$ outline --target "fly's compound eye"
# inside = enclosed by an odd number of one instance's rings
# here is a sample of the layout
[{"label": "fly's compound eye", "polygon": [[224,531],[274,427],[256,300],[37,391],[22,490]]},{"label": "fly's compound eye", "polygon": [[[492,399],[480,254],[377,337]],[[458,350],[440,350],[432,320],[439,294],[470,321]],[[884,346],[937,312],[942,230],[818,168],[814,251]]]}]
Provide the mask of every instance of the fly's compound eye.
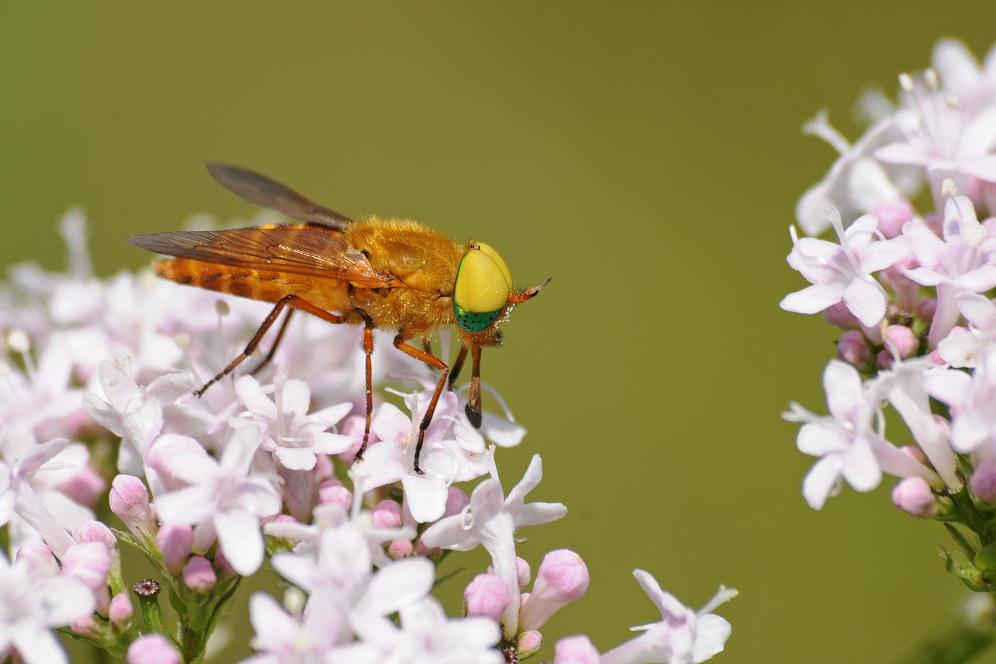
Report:
[{"label": "fly's compound eye", "polygon": [[464,329],[471,332],[478,332],[488,327],[499,315],[507,303],[511,288],[511,280],[509,271],[504,261],[492,247],[483,243],[471,243],[458,268],[453,300],[454,312],[458,324]]}]

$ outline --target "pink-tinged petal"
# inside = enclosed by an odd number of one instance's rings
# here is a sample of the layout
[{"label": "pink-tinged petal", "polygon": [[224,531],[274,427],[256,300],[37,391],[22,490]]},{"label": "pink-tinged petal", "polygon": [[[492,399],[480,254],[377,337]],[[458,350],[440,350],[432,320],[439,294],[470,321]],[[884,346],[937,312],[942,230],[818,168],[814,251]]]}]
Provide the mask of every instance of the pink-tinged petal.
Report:
[{"label": "pink-tinged petal", "polygon": [[992,428],[989,423],[980,421],[970,413],[965,413],[955,418],[951,426],[951,443],[955,450],[962,453],[968,453],[975,450],[992,437]]},{"label": "pink-tinged petal", "polygon": [[946,89],[956,91],[963,91],[972,89],[979,85],[981,76],[978,62],[962,41],[949,38],[942,38],[935,45],[932,51],[931,60],[932,65],[939,75]]},{"label": "pink-tinged petal", "polygon": [[350,402],[343,402],[345,403],[336,404],[312,413],[309,417],[312,419],[318,420],[326,424],[326,428],[338,423],[350,413],[353,409],[353,404]]},{"label": "pink-tinged petal", "polygon": [[534,454],[523,476],[516,486],[512,488],[508,494],[505,503],[512,504],[524,501],[526,496],[539,484],[542,478],[542,461],[540,455]]},{"label": "pink-tinged petal", "polygon": [[429,548],[442,548],[460,551],[468,551],[476,547],[479,543],[464,526],[464,514],[456,514],[455,515],[441,519],[427,528],[422,535],[421,539],[424,545]]},{"label": "pink-tinged petal", "polygon": [[265,393],[257,380],[250,376],[242,376],[236,381],[235,386],[236,393],[247,409],[254,414],[273,419],[277,413],[275,404]]},{"label": "pink-tinged petal", "polygon": [[680,617],[687,612],[687,608],[671,594],[662,590],[655,577],[644,570],[637,569],[632,573],[638,583],[665,619],[669,617]]},{"label": "pink-tinged petal", "polygon": [[876,158],[884,162],[888,163],[910,165],[927,166],[931,161],[931,157],[921,149],[909,143],[893,143],[877,149],[874,154]]},{"label": "pink-tinged petal", "polygon": [[270,595],[263,592],[255,592],[250,599],[250,620],[256,636],[252,639],[251,647],[256,650],[277,650],[286,645],[291,645],[299,630],[299,626]]},{"label": "pink-tinged petal", "polygon": [[15,503],[15,512],[36,531],[57,556],[61,556],[75,543],[64,527],[60,525],[44,507],[40,498],[29,485],[23,485],[17,495]]},{"label": "pink-tinged petal", "polygon": [[696,632],[695,639],[692,649],[692,662],[702,662],[708,660],[723,650],[732,630],[730,623],[722,617],[712,614],[708,614],[698,618],[696,622]]},{"label": "pink-tinged petal", "polygon": [[419,523],[425,523],[434,521],[440,518],[444,513],[447,495],[446,481],[406,473],[401,479],[403,485],[406,501],[413,518]]},{"label": "pink-tinged petal", "polygon": [[424,558],[412,558],[387,564],[372,578],[364,594],[355,606],[356,610],[363,613],[371,613],[375,615],[386,616],[427,596],[432,588],[435,572],[433,564]]},{"label": "pink-tinged petal", "polygon": [[965,402],[971,392],[972,380],[968,374],[962,371],[945,369],[936,369],[926,373],[925,385],[928,392],[934,397],[949,405],[958,406]]},{"label": "pink-tinged petal", "polygon": [[487,521],[503,510],[506,502],[503,490],[499,482],[494,479],[487,479],[477,485],[471,495],[470,509],[476,522]]},{"label": "pink-tinged petal", "polygon": [[314,468],[317,462],[314,451],[310,449],[278,447],[275,454],[282,465],[289,470],[310,470]]},{"label": "pink-tinged petal", "polygon": [[281,394],[282,398],[282,405],[284,412],[299,415],[306,415],[310,406],[310,389],[306,383],[300,380],[294,379],[290,379],[284,383]]},{"label": "pink-tinged petal", "polygon": [[638,636],[617,646],[602,655],[600,664],[649,664],[655,662],[669,662],[671,651],[666,645],[670,637],[670,628],[662,625],[649,629]]},{"label": "pink-tinged petal", "polygon": [[412,420],[391,403],[383,403],[379,408],[371,423],[371,428],[381,441],[400,441],[405,439],[412,430]]},{"label": "pink-tinged petal", "polygon": [[889,240],[881,240],[873,242],[862,251],[860,268],[864,273],[871,273],[886,269],[910,255],[911,248],[907,239],[902,237]]},{"label": "pink-tinged petal", "polygon": [[844,450],[850,443],[850,436],[836,426],[828,422],[817,421],[804,424],[800,429],[797,438],[797,448],[803,453],[814,456],[823,456],[829,453]]},{"label": "pink-tinged petal", "polygon": [[884,472],[897,477],[907,478],[916,476],[922,478],[934,487],[941,489],[944,485],[943,480],[933,471],[918,461],[914,457],[889,443],[879,436],[871,434],[868,438],[878,463]]},{"label": "pink-tinged petal", "polygon": [[955,328],[937,345],[937,351],[943,360],[953,367],[958,368],[973,366],[975,362],[975,356],[981,349],[980,341],[968,330]]},{"label": "pink-tinged petal", "polygon": [[378,442],[367,449],[361,462],[354,463],[350,472],[363,483],[363,492],[398,481],[408,472],[408,461],[396,444],[391,442]]},{"label": "pink-tinged petal", "polygon": [[863,492],[869,491],[877,487],[881,480],[881,470],[868,442],[863,439],[857,439],[849,450],[841,455],[841,472],[848,484],[858,491]]},{"label": "pink-tinged petal", "polygon": [[249,576],[258,570],[264,559],[264,544],[258,518],[246,511],[237,510],[218,514],[213,518],[222,552],[237,573],[243,576]]},{"label": "pink-tinged petal", "polygon": [[908,278],[917,283],[924,286],[936,286],[947,281],[947,277],[933,270],[921,267],[910,269],[904,269],[903,272]]},{"label": "pink-tinged petal", "polygon": [[843,298],[848,308],[859,320],[865,327],[875,327],[884,317],[886,312],[887,300],[883,287],[876,281],[870,278],[856,278],[844,289]]},{"label": "pink-tinged petal", "polygon": [[500,447],[512,447],[518,445],[524,437],[526,433],[526,429],[520,425],[514,422],[487,412],[483,412],[481,430],[488,439]]},{"label": "pink-tinged petal", "polygon": [[154,502],[155,511],[160,521],[167,523],[194,525],[211,516],[215,510],[216,506],[212,489],[203,485],[194,485],[158,497]]},{"label": "pink-tinged petal", "polygon": [[996,265],[989,264],[966,273],[959,276],[952,282],[957,288],[976,293],[987,291],[996,287]]},{"label": "pink-tinged petal", "polygon": [[93,594],[82,584],[75,580],[64,577],[53,577],[42,582],[35,591],[39,594],[42,604],[45,608],[45,619],[48,627],[58,627],[68,625],[73,621],[88,615],[93,612],[95,608]]},{"label": "pink-tinged petal", "polygon": [[27,664],[61,664],[69,662],[65,652],[54,635],[50,631],[40,630],[29,630],[22,628],[14,631],[12,641],[22,660]]},{"label": "pink-tinged petal", "polygon": [[820,312],[840,301],[843,295],[843,290],[838,284],[831,284],[825,285],[815,284],[800,290],[786,295],[779,304],[782,309],[790,312],[806,314],[812,314]]},{"label": "pink-tinged petal", "polygon": [[847,363],[837,360],[831,360],[825,369],[823,376],[823,386],[827,397],[829,409],[832,415],[839,420],[846,420],[851,418],[857,410],[861,408],[864,402],[861,379],[856,369]]},{"label": "pink-tinged petal", "polygon": [[946,243],[939,237],[922,220],[915,220],[906,224],[903,229],[903,233],[909,240],[914,254],[918,262],[924,266],[935,266],[948,249]]},{"label": "pink-tinged petal", "polygon": [[[193,449],[177,449],[176,453],[168,456],[163,456],[152,466],[157,470],[164,470],[173,478],[189,484],[199,484],[209,482],[219,474],[218,462],[208,455],[206,451],[198,446],[197,452]],[[162,439],[175,434],[167,434],[157,439],[153,446],[154,448]],[[197,442],[192,439],[186,439],[192,442]]]},{"label": "pink-tinged petal", "polygon": [[996,304],[987,297],[975,293],[961,292],[955,296],[956,301],[962,314],[969,323],[976,328],[982,330],[996,329]]},{"label": "pink-tinged petal", "polygon": [[260,429],[255,424],[241,424],[237,429],[223,451],[219,466],[225,474],[235,474],[244,475],[248,473],[254,455],[261,442],[262,435]]},{"label": "pink-tinged petal", "polygon": [[320,576],[321,572],[319,572],[315,563],[309,559],[295,554],[283,553],[273,556],[271,563],[275,571],[288,581],[309,593],[314,591],[316,587],[315,579]]},{"label": "pink-tinged petal", "polygon": [[186,372],[173,372],[158,377],[148,384],[145,391],[147,396],[154,398],[163,404],[174,402],[182,396],[192,391],[194,387],[192,375]]},{"label": "pink-tinged petal", "polygon": [[817,510],[821,509],[828,497],[834,493],[840,477],[841,463],[836,454],[822,458],[815,463],[805,477],[803,483],[803,495],[810,507]]},{"label": "pink-tinged petal", "polygon": [[24,478],[30,478],[45,464],[55,457],[66,448],[68,441],[64,439],[55,439],[35,446],[31,452],[17,462],[16,467],[18,475]]},{"label": "pink-tinged petal", "polygon": [[240,482],[234,503],[259,517],[267,517],[278,513],[281,508],[281,496],[268,479],[261,477],[247,477]]},{"label": "pink-tinged petal", "polygon": [[[979,112],[965,129],[960,138],[961,145],[970,146],[972,150],[978,154],[990,153],[996,145],[996,107],[991,106]],[[969,170],[968,166],[963,164],[963,172],[992,182],[992,178],[986,177],[973,170]],[[992,167],[993,160],[996,156],[988,155],[979,159],[989,159]],[[977,160],[973,159],[970,163],[974,164]],[[990,169],[989,173],[996,173]]]},{"label": "pink-tinged petal", "polygon": [[339,434],[327,433],[319,433],[314,436],[313,451],[324,454],[339,454],[349,449],[357,441],[353,437]]},{"label": "pink-tinged petal", "polygon": [[117,362],[109,360],[104,360],[99,364],[98,373],[100,385],[112,409],[119,413],[124,413],[132,400],[140,396],[140,391],[134,380],[127,374]]},{"label": "pink-tinged petal", "polygon": [[516,527],[525,527],[537,525],[542,525],[565,517],[568,511],[566,506],[560,503],[533,502],[517,507],[510,507],[509,511],[513,515]]}]

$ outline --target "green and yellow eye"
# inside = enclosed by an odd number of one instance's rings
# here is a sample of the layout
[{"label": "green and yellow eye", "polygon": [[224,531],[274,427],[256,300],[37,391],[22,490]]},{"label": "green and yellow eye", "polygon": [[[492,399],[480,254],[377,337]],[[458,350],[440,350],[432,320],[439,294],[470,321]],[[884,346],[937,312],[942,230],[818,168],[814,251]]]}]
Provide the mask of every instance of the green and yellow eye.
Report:
[{"label": "green and yellow eye", "polygon": [[453,307],[457,322],[464,329],[471,332],[478,332],[488,327],[500,314],[507,303],[511,289],[511,280],[510,273],[504,261],[492,247],[483,243],[472,243],[462,259],[458,269],[454,292]]}]

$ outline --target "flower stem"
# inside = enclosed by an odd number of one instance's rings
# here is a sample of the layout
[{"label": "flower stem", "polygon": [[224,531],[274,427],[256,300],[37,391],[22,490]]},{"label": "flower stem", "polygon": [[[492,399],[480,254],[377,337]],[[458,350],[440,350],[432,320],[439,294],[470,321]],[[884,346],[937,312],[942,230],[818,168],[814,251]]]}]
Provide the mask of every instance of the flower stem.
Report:
[{"label": "flower stem", "polygon": [[146,632],[158,632],[173,640],[163,622],[161,610],[158,601],[158,596],[160,589],[160,584],[152,579],[145,579],[134,584],[131,588],[138,598],[144,626]]}]

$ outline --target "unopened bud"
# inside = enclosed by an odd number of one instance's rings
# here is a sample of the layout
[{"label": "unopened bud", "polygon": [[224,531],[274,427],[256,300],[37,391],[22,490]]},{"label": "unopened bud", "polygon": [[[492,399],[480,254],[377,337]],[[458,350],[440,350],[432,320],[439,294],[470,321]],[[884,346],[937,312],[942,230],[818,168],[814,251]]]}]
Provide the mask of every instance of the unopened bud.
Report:
[{"label": "unopened bud", "polygon": [[915,210],[907,200],[900,199],[881,204],[871,211],[878,220],[878,230],[888,239],[898,237],[902,232],[903,226],[914,218]]},{"label": "unopened bud", "polygon": [[589,582],[589,574],[583,559],[576,553],[567,549],[560,549],[548,553],[540,564],[532,590],[520,613],[520,626],[525,629],[539,629],[561,608],[570,602],[579,600],[587,590]]},{"label": "unopened bud", "polygon": [[124,626],[131,621],[133,614],[133,607],[127,593],[119,593],[112,598],[109,606],[108,615],[110,622],[116,626]]},{"label": "unopened bud", "polygon": [[511,602],[511,596],[508,587],[501,578],[493,574],[479,574],[468,585],[464,592],[464,600],[467,616],[485,616],[499,621],[502,614]]},{"label": "unopened bud", "polygon": [[922,477],[915,476],[902,479],[894,488],[892,492],[892,499],[896,507],[913,516],[921,518],[931,518],[936,512],[936,501],[929,485]]},{"label": "unopened bud", "polygon": [[109,497],[110,510],[119,517],[132,532],[141,536],[152,536],[156,529],[156,522],[151,509],[147,490],[144,483],[137,477],[122,474],[114,478]]},{"label": "unopened bud", "polygon": [[991,505],[996,505],[996,463],[992,462],[983,462],[976,468],[971,477],[970,482],[970,488],[974,496],[982,502]]},{"label": "unopened bud", "polygon": [[911,357],[916,351],[919,345],[919,340],[909,327],[900,325],[890,325],[885,328],[884,338],[895,350],[903,359]]},{"label": "unopened bud", "polygon": [[599,653],[587,636],[583,635],[577,635],[560,639],[555,646],[553,664],[600,664],[601,658]]},{"label": "unopened bud", "polygon": [[870,365],[872,357],[870,349],[865,338],[862,333],[856,330],[849,330],[842,334],[837,343],[837,349],[839,357],[858,369],[865,369]]},{"label": "unopened bud", "polygon": [[391,500],[383,500],[375,505],[372,509],[372,519],[375,527],[386,529],[395,529],[401,527],[401,505],[395,501]]},{"label": "unopened bud", "polygon": [[127,664],[181,664],[181,658],[179,653],[162,634],[152,633],[140,637],[131,643],[127,652]]},{"label": "unopened bud", "polygon": [[162,554],[164,566],[172,575],[180,575],[192,550],[194,536],[193,529],[188,525],[168,524],[161,527],[156,536],[155,541]]},{"label": "unopened bud", "polygon": [[217,581],[217,577],[211,563],[206,558],[199,556],[192,557],[183,570],[183,579],[186,586],[195,592],[204,593],[209,592],[215,585]]},{"label": "unopened bud", "polygon": [[533,630],[527,630],[519,635],[517,642],[517,654],[521,657],[525,657],[537,652],[542,647],[542,635],[539,631]]}]

